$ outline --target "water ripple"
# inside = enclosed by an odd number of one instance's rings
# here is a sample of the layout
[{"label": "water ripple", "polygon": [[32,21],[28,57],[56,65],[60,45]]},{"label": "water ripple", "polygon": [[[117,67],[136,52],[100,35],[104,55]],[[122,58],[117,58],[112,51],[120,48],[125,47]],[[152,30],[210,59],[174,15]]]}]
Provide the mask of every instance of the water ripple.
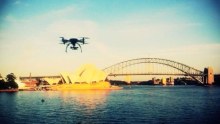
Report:
[{"label": "water ripple", "polygon": [[52,124],[56,123],[60,124],[71,123],[92,124],[115,123],[161,123],[165,124],[176,123],[220,123],[218,116],[220,112],[220,87],[213,87],[209,88],[192,86],[176,86],[172,87],[152,86],[133,86],[130,88],[126,86],[123,90],[111,91],[75,91],[71,92],[45,91],[28,92],[6,93],[0,93],[0,111],[1,109],[0,117],[1,123],[16,123],[20,124],[39,123],[45,123]]}]

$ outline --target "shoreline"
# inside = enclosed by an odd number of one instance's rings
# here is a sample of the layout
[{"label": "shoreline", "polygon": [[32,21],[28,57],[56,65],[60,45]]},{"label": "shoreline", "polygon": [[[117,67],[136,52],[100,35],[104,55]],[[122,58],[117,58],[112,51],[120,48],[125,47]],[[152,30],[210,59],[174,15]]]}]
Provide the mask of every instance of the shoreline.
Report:
[{"label": "shoreline", "polygon": [[18,89],[1,89],[0,92],[18,92],[20,90]]}]

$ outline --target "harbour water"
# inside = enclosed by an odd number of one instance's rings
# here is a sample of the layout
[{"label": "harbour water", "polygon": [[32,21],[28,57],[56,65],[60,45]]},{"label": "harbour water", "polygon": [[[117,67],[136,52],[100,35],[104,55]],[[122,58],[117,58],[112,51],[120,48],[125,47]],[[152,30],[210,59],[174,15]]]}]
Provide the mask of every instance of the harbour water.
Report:
[{"label": "harbour water", "polygon": [[155,123],[163,124],[178,123],[196,123],[200,124],[213,123],[220,123],[220,87],[210,86],[212,87],[192,86],[185,85],[183,86],[125,86],[123,90],[99,90],[97,91],[93,90],[63,91],[24,91],[9,93],[4,92],[0,93],[0,123],[5,124],[10,123],[8,124],[19,123],[23,124],[38,123],[57,124],[81,123],[85,124],[90,123]]}]

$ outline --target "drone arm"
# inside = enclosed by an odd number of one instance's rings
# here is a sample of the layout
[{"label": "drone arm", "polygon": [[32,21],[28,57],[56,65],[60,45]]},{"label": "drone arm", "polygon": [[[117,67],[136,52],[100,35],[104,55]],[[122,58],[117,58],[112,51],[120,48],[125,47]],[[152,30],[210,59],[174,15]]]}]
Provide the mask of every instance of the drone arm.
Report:
[{"label": "drone arm", "polygon": [[65,37],[60,37],[62,42],[61,44],[65,44],[70,41],[64,38]]},{"label": "drone arm", "polygon": [[83,38],[77,41],[83,44],[88,44],[86,41],[86,39],[90,39],[87,37],[80,37]]}]

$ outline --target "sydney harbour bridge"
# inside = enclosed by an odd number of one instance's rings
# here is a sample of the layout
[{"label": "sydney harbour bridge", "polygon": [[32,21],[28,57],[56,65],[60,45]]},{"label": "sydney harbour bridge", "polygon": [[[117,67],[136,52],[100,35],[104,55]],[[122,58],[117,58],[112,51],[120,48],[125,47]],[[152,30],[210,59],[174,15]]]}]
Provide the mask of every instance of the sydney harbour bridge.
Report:
[{"label": "sydney harbour bridge", "polygon": [[[114,77],[119,76],[147,75],[152,75],[171,76],[185,76],[190,77],[194,80],[198,82],[200,84],[212,84],[214,81],[214,76],[213,71],[211,67],[206,68],[202,71],[194,68],[185,64],[170,60],[166,59],[158,58],[136,58],[138,59],[125,60],[127,61],[120,62],[108,67],[103,69],[103,71],[107,73],[109,77],[114,76]],[[47,78],[48,79],[52,79],[52,80],[61,76],[35,76],[37,77],[32,77],[32,79],[43,79]],[[31,77],[20,77],[21,80],[27,79]]]},{"label": "sydney harbour bridge", "polygon": [[108,75],[109,76],[118,76],[137,75],[161,75],[180,76],[188,76],[195,80],[196,81],[201,84],[211,84],[213,81],[214,77],[212,68],[205,68],[203,72],[199,70],[179,62],[174,61],[166,59],[156,58],[136,58],[138,59],[133,59],[117,63],[102,70],[105,71]]}]

